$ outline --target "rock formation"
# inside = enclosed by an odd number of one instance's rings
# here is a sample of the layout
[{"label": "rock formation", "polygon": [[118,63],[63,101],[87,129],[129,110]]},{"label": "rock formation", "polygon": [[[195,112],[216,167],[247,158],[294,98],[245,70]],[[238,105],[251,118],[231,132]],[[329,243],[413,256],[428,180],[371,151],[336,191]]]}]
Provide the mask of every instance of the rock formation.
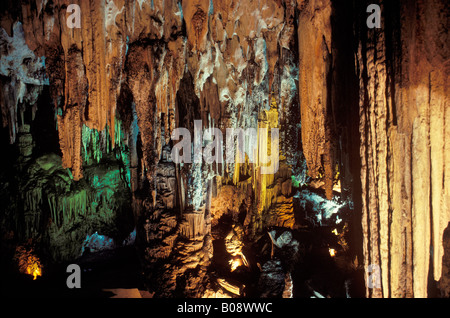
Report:
[{"label": "rock formation", "polygon": [[[383,28],[360,30],[356,66],[359,78],[360,132],[361,173],[363,206],[362,213],[365,264],[380,264],[382,283],[381,289],[368,290],[368,295],[390,297],[426,297],[429,279],[439,280],[442,272],[443,242],[443,233],[450,219],[448,190],[449,151],[446,140],[450,137],[448,123],[448,84],[449,64],[448,31],[444,24],[449,11],[441,1],[416,1],[410,4],[384,1],[381,5]],[[365,23],[361,17],[358,23]]]}]

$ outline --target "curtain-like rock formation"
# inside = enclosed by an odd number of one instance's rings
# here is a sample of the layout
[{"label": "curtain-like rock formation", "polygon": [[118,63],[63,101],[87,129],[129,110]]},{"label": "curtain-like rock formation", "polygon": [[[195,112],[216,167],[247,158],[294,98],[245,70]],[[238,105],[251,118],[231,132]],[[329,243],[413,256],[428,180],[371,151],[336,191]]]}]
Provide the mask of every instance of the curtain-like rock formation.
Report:
[{"label": "curtain-like rock formation", "polygon": [[439,280],[442,272],[443,242],[443,233],[450,220],[449,199],[449,150],[447,141],[450,137],[448,95],[449,56],[448,31],[445,25],[449,13],[443,1],[416,1],[409,3],[383,1],[382,5],[382,29],[364,29],[366,16],[359,16],[359,39],[356,65],[360,81],[360,99],[361,173],[363,208],[362,223],[363,227],[365,264],[378,264],[381,269],[381,288],[367,289],[367,295],[377,297],[426,297],[432,280]]}]

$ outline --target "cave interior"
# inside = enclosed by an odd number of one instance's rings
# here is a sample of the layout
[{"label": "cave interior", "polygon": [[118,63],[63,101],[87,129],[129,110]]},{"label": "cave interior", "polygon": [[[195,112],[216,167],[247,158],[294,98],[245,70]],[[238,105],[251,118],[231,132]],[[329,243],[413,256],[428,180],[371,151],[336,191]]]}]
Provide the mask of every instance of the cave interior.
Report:
[{"label": "cave interior", "polygon": [[[361,298],[450,297],[450,139],[448,5],[446,0],[105,0],[2,0],[0,4],[0,87],[2,163],[0,167],[0,288],[2,295],[33,296],[168,298]],[[82,288],[70,287],[67,268],[75,263],[80,271]]]}]

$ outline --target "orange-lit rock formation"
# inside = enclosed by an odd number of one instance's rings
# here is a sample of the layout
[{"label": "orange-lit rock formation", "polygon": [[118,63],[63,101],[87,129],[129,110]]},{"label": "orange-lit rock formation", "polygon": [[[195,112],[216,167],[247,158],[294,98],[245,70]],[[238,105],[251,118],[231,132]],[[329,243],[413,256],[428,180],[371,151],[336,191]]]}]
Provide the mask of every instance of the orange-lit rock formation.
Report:
[{"label": "orange-lit rock formation", "polygon": [[333,141],[331,133],[332,125],[332,117],[330,101],[331,93],[329,82],[331,67],[331,1],[309,1],[302,9],[299,16],[298,28],[299,44],[299,90],[301,110],[303,151],[307,162],[309,175],[314,178],[319,178],[319,173],[323,174],[327,198],[332,199],[333,180],[335,163],[334,158]]}]

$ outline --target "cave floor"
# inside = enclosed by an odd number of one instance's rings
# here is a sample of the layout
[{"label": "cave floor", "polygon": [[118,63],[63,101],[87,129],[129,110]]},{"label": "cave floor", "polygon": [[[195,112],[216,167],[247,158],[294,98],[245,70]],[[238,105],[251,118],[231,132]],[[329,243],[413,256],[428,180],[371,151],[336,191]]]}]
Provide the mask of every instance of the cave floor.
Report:
[{"label": "cave floor", "polygon": [[134,246],[127,246],[113,250],[97,252],[89,255],[84,255],[75,262],[81,269],[81,288],[69,289],[65,283],[72,272],[66,273],[66,269],[69,264],[63,264],[54,266],[48,269],[44,268],[44,274],[35,280],[29,275],[19,274],[16,272],[7,272],[2,275],[0,287],[0,297],[29,298],[71,298],[75,297],[84,298],[150,298],[151,296],[146,290],[142,283],[140,276],[140,264]]}]

